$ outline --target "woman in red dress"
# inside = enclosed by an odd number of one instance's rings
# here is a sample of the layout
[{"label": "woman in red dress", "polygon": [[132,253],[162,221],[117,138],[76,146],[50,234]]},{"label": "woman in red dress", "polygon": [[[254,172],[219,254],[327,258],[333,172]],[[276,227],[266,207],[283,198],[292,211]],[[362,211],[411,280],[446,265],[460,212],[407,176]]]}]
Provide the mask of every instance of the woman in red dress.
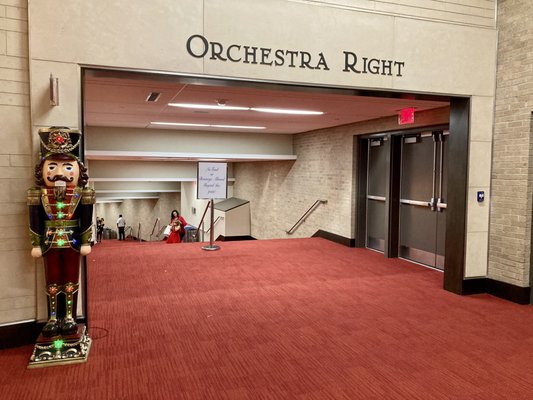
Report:
[{"label": "woman in red dress", "polygon": [[169,225],[171,226],[171,230],[170,234],[167,239],[167,244],[176,243],[181,243],[182,238],[185,233],[185,225],[187,224],[183,217],[182,218],[177,210],[173,210],[171,213],[171,219]]}]

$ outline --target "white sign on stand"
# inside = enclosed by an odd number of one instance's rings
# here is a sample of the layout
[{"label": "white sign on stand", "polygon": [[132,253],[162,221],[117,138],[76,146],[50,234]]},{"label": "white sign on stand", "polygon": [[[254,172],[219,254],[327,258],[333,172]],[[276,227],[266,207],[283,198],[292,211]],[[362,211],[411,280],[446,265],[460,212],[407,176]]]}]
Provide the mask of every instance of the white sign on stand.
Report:
[{"label": "white sign on stand", "polygon": [[210,233],[210,244],[202,247],[202,249],[211,251],[220,249],[220,247],[214,244],[214,199],[223,199],[227,198],[227,163],[221,162],[198,162],[197,185],[197,199],[209,199],[210,201],[211,214]]},{"label": "white sign on stand", "polygon": [[227,163],[223,162],[198,162],[197,187],[197,199],[227,199]]}]

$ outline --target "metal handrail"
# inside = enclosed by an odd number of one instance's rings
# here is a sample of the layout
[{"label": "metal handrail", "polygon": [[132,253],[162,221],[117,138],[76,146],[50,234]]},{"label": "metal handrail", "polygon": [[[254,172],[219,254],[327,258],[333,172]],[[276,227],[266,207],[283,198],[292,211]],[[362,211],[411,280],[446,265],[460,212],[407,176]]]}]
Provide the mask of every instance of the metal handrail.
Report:
[{"label": "metal handrail", "polygon": [[[199,232],[201,231],[203,232],[202,226],[203,226],[205,216],[210,206],[211,202],[208,202],[201,219],[199,224],[198,225],[197,231],[195,235],[193,235],[194,240],[196,241]],[[203,238],[202,236],[202,240],[203,242]]]},{"label": "metal handrail", "polygon": [[302,216],[289,230],[285,230],[287,234],[292,234],[296,229],[310,214],[319,204],[326,204],[328,200],[323,200],[317,199],[314,203]]},{"label": "metal handrail", "polygon": [[160,229],[159,228],[157,235],[156,233],[156,237],[158,237],[159,238],[164,231],[166,229],[167,225],[162,226]]},{"label": "metal handrail", "polygon": [[[220,216],[218,216],[213,223],[213,228],[218,222],[218,221],[222,219],[222,217]],[[210,232],[211,227],[210,227],[205,231],[203,232],[206,233]]]},{"label": "metal handrail", "polygon": [[127,232],[129,231],[130,236],[132,236],[133,232],[132,227],[130,226],[126,226],[124,230],[124,241],[128,236]]},{"label": "metal handrail", "polygon": [[156,227],[160,220],[160,219],[161,218],[157,217],[154,223],[154,225],[150,236],[152,236],[154,234]]},{"label": "metal handrail", "polygon": [[138,233],[137,237],[140,243],[141,239],[140,233],[141,229],[141,224],[139,221],[138,228]]}]

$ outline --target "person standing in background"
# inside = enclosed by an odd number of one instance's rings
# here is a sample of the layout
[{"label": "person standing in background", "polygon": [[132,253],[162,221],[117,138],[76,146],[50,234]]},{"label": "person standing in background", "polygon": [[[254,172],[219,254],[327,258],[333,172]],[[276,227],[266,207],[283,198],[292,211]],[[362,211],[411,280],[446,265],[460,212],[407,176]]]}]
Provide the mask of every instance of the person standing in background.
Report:
[{"label": "person standing in background", "polygon": [[179,213],[176,209],[171,212],[171,219],[169,225],[171,226],[171,230],[167,240],[167,244],[176,243],[181,243],[184,234],[186,233],[184,228],[187,224],[183,217]]},{"label": "person standing in background", "polygon": [[101,242],[103,237],[103,232],[105,224],[104,223],[104,218],[99,219],[97,216],[97,242]]},{"label": "person standing in background", "polygon": [[121,213],[117,221],[118,234],[119,236],[118,240],[125,240],[125,230],[126,222],[122,215]]}]

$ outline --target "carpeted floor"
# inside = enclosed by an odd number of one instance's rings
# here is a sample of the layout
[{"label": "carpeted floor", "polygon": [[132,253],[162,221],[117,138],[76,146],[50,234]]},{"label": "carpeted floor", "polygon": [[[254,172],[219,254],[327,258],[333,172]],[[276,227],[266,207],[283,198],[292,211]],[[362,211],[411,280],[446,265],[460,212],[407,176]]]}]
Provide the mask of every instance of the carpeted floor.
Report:
[{"label": "carpeted floor", "polygon": [[399,260],[388,260],[369,250],[348,248],[319,238],[220,243],[221,251],[204,252],[197,243],[174,244],[106,241],[95,246],[89,260],[89,291],[90,332],[94,341],[88,363],[73,366],[26,370],[32,346],[0,351],[0,399],[273,399],[473,399],[533,399],[533,307],[516,305],[487,295],[463,297],[442,290],[442,273]]}]

